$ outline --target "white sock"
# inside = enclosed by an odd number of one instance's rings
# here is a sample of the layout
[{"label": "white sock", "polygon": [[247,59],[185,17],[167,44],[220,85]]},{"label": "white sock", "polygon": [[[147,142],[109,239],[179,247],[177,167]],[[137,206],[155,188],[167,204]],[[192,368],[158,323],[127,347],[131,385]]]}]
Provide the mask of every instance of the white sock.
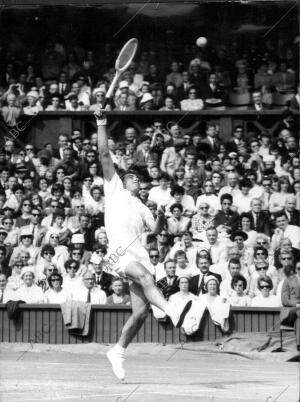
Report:
[{"label": "white sock", "polygon": [[121,346],[117,343],[114,347],[114,349],[118,354],[123,355],[125,354],[126,348],[125,348]]}]

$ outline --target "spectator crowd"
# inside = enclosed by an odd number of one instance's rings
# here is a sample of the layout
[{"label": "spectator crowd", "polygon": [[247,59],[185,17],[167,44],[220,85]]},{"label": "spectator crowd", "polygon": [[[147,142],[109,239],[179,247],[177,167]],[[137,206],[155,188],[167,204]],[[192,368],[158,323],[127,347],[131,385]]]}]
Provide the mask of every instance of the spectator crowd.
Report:
[{"label": "spectator crowd", "polygon": [[[197,297],[209,293],[213,297],[218,297],[234,306],[280,306],[285,289],[285,278],[300,275],[300,197],[300,171],[299,140],[290,120],[290,129],[280,124],[274,140],[266,132],[254,133],[246,140],[242,124],[234,127],[231,139],[226,144],[218,138],[219,126],[213,122],[208,122],[204,134],[196,129],[191,133],[184,132],[178,123],[171,123],[167,130],[159,120],[138,133],[134,127],[126,127],[122,140],[116,143],[110,136],[109,146],[112,159],[119,171],[135,170],[140,179],[139,200],[148,206],[155,217],[160,206],[165,207],[165,227],[157,237],[146,231],[142,242],[149,253],[154,279],[166,298],[177,296],[179,300]],[[97,133],[85,138],[77,129],[70,134],[59,134],[58,150],[47,144],[39,152],[29,143],[19,150],[13,140],[7,139],[0,153],[0,231],[1,303],[10,300],[23,300],[28,303],[60,303],[70,299],[98,304],[130,303],[127,282],[113,275],[107,267],[108,241],[105,229],[105,195],[103,191],[103,177],[97,154]]]},{"label": "spectator crowd", "polygon": [[[242,105],[250,110],[260,111],[278,106],[288,105],[293,109],[299,109],[299,69],[296,43],[284,43],[280,40],[277,48],[271,41],[267,41],[264,47],[251,46],[247,49],[239,48],[236,42],[229,46],[218,45],[200,49],[195,45],[184,45],[181,53],[173,51],[174,43],[171,39],[169,51],[153,47],[148,50],[141,49],[135,60],[120,79],[113,97],[108,106],[108,110],[125,111],[143,110],[178,111],[195,111],[205,109],[224,109],[233,105]],[[109,85],[114,75],[114,61],[118,50],[110,44],[105,44],[99,53],[79,46],[69,49],[61,43],[53,41],[46,42],[41,51],[34,49],[19,55],[0,47],[1,62],[0,67],[0,98],[2,115],[6,124],[11,127],[15,125],[21,114],[33,115],[43,111],[94,111],[96,105],[103,102]],[[278,95],[286,98],[278,102]]]}]

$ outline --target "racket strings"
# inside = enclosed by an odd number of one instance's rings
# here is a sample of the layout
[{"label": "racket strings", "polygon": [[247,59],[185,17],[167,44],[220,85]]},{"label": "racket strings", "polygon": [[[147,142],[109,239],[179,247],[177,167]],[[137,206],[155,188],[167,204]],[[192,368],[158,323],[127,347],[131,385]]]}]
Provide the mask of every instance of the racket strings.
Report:
[{"label": "racket strings", "polygon": [[137,46],[137,42],[135,41],[131,41],[133,42],[129,42],[122,50],[118,57],[116,65],[117,69],[122,70],[126,69],[129,65],[131,62],[136,52]]}]

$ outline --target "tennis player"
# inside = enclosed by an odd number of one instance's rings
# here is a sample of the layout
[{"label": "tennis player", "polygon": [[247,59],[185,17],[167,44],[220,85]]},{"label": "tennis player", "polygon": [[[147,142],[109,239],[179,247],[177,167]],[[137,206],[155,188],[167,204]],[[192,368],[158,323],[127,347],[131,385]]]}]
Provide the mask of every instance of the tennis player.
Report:
[{"label": "tennis player", "polygon": [[[136,172],[127,171],[121,180],[115,169],[108,146],[105,112],[99,106],[94,113],[98,128],[98,148],[100,161],[102,165],[104,180],[105,206],[105,226],[109,242],[108,261],[112,271],[122,277],[129,278],[132,314],[124,326],[118,342],[112,349],[107,352],[107,356],[112,366],[113,371],[117,378],[123,381],[126,375],[123,366],[125,358],[125,350],[142,325],[148,314],[150,303],[157,307],[170,317],[174,325],[178,327],[182,325],[193,302],[187,302],[182,311],[178,311],[174,306],[166,301],[160,291],[155,285],[151,270],[150,260],[147,252],[141,242],[141,237],[147,227],[154,234],[158,234],[164,227],[164,211],[160,208],[156,221],[150,211],[137,197],[139,189],[139,178]],[[189,322],[193,321],[193,317],[189,317]]]}]

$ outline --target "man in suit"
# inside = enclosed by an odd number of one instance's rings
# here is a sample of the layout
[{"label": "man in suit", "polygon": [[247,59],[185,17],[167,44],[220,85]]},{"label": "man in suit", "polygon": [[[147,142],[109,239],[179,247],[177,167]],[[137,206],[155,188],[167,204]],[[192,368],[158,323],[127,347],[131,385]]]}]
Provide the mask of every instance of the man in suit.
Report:
[{"label": "man in suit", "polygon": [[133,162],[136,166],[145,167],[147,166],[147,162],[151,155],[151,159],[158,159],[154,157],[157,155],[152,153],[150,148],[151,146],[151,138],[147,135],[143,135],[141,139],[141,147],[140,147],[134,152],[133,157]]},{"label": "man in suit", "polygon": [[182,74],[183,83],[177,88],[177,96],[179,101],[180,101],[188,97],[188,93],[189,89],[192,85],[192,84],[190,81],[189,72],[187,71],[183,71]]},{"label": "man in suit", "polygon": [[225,106],[226,102],[226,95],[224,91],[218,86],[217,81],[217,75],[214,73],[210,73],[209,76],[208,81],[204,87],[200,89],[200,98],[204,100],[205,104],[205,107],[214,107]]},{"label": "man in suit", "polygon": [[227,143],[227,148],[228,152],[234,152],[238,153],[239,149],[240,148],[238,148],[242,140],[243,140],[244,132],[243,126],[239,125],[237,125],[234,129],[232,134],[233,136]]},{"label": "man in suit", "polygon": [[204,257],[199,257],[197,254],[197,258],[196,260],[197,266],[199,269],[199,274],[192,277],[190,281],[190,287],[189,291],[194,294],[197,295],[203,294],[207,293],[207,289],[205,288],[204,284],[205,277],[206,277],[210,275],[216,277],[216,278],[220,284],[221,280],[222,280],[221,275],[214,273],[209,270],[209,262],[208,258]]},{"label": "man in suit", "polygon": [[42,226],[41,223],[41,217],[42,215],[40,209],[36,207],[33,207],[31,213],[31,223],[28,225],[23,227],[22,230],[28,230],[28,232],[31,232],[33,236],[33,240],[32,245],[38,247],[40,247],[47,231],[49,230],[46,226]]},{"label": "man in suit", "polygon": [[92,270],[94,271],[95,279],[95,285],[97,286],[105,292],[107,296],[111,295],[112,293],[111,287],[113,276],[113,275],[103,271],[103,265],[104,261],[102,257],[98,254],[94,252],[91,257],[90,262],[92,266]]},{"label": "man in suit", "polygon": [[170,296],[178,291],[179,291],[178,283],[177,282],[178,278],[175,274],[176,269],[176,265],[174,260],[168,259],[170,260],[165,261],[164,266],[166,276],[161,279],[156,283],[157,287],[161,290],[165,299],[168,300]]},{"label": "man in suit", "polygon": [[58,93],[63,97],[68,94],[71,90],[71,84],[68,82],[67,75],[65,72],[61,72],[60,77],[59,75],[58,88]]},{"label": "man in suit", "polygon": [[258,232],[259,233],[263,233],[269,236],[271,235],[270,218],[269,213],[266,211],[262,211],[262,201],[258,198],[253,198],[250,203],[251,210],[248,213],[249,219],[253,222],[254,230]]},{"label": "man in suit", "polygon": [[297,350],[300,352],[300,264],[299,262],[295,265],[290,265],[284,268],[284,270],[286,277],[283,283],[281,293],[281,299],[283,307],[280,314],[280,320],[281,324],[295,327]]},{"label": "man in suit", "polygon": [[201,139],[201,144],[205,144],[209,146],[209,153],[212,154],[217,154],[218,152],[220,143],[218,139],[217,140],[217,135],[216,124],[211,122],[209,122],[207,126],[206,133],[206,138],[202,140]]},{"label": "man in suit", "polygon": [[296,210],[296,198],[292,193],[286,200],[285,204],[284,211],[288,219],[288,224],[291,225],[300,226],[300,214],[299,210]]}]

